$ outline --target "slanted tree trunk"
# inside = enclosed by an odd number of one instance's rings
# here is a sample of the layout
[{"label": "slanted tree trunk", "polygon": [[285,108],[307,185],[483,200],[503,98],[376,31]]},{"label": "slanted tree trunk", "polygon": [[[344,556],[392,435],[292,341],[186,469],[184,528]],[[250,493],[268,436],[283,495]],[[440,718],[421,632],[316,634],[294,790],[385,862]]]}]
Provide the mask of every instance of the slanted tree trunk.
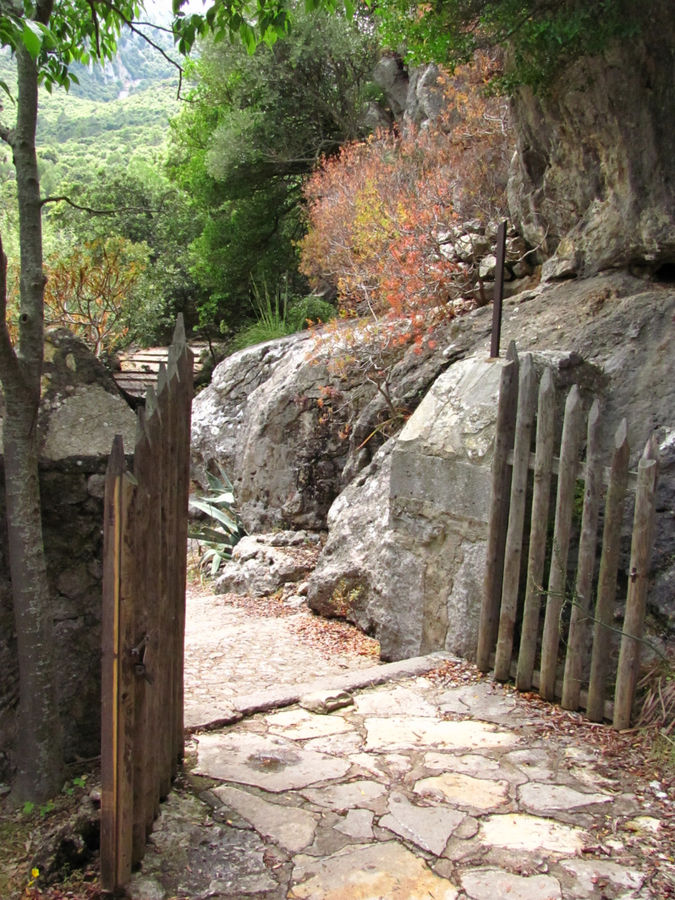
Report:
[{"label": "slanted tree trunk", "polygon": [[35,142],[38,100],[38,74],[36,64],[27,51],[20,47],[17,51],[18,94],[16,128],[2,135],[12,148],[17,181],[21,255],[20,312],[18,348],[12,348],[6,321],[6,260],[2,254],[2,276],[0,280],[0,375],[5,401],[3,430],[9,558],[19,665],[20,693],[18,728],[16,799],[40,802],[61,789],[63,769],[62,739],[53,668],[53,625],[43,542],[38,474],[37,424],[43,357],[43,297],[45,280],[42,268],[41,206]]}]

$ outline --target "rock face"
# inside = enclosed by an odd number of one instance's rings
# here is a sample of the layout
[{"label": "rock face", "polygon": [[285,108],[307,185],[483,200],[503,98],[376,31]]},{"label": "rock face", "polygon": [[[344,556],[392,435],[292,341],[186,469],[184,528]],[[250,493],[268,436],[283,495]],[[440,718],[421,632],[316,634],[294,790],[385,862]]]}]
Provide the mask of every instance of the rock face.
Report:
[{"label": "rock face", "polygon": [[311,342],[305,333],[238,352],[217,367],[212,383],[194,401],[192,442],[195,477],[215,458],[222,463],[235,485],[240,515],[247,531],[261,531],[273,527],[313,528],[322,527],[327,511],[335,496],[348,451],[348,443],[340,434],[351,413],[363,406],[373,392],[356,381],[337,385],[328,371],[325,358],[312,359]]},{"label": "rock face", "polygon": [[522,91],[513,102],[513,122],[518,142],[509,189],[509,205],[514,222],[531,245],[543,247],[544,255],[556,254],[544,274],[557,279],[577,274],[591,274],[611,266],[646,266],[651,272],[675,262],[675,127],[667,111],[675,107],[675,8],[666,0],[656,0],[645,12],[641,36],[619,42],[599,57],[581,59],[569,67],[545,97]]},{"label": "rock face", "polygon": [[[302,333],[292,337],[251,348],[232,355],[217,368],[211,385],[196,397],[193,407],[192,446],[194,476],[197,481],[213,459],[221,462],[234,483],[239,512],[246,530],[254,532],[275,528],[324,529],[329,507],[346,482],[368,463],[385,438],[379,428],[391,415],[375,384],[366,380],[359,369],[345,367],[336,372],[329,366],[330,358],[343,352],[339,346]],[[466,341],[454,347],[440,346],[418,355],[409,348],[395,348],[392,359],[391,402],[398,409],[414,408],[437,375],[466,350]]]},{"label": "rock face", "polygon": [[[67,758],[97,756],[100,745],[100,639],[103,506],[105,468],[114,433],[122,433],[127,447],[131,450],[135,435],[135,416],[122,398],[110,374],[82,343],[63,330],[47,334],[42,401],[39,418],[41,448],[40,479],[47,572],[53,599],[53,617],[59,701],[63,724]],[[18,693],[18,671],[5,530],[4,479],[0,471],[0,691],[0,782],[8,779],[12,773]]]}]

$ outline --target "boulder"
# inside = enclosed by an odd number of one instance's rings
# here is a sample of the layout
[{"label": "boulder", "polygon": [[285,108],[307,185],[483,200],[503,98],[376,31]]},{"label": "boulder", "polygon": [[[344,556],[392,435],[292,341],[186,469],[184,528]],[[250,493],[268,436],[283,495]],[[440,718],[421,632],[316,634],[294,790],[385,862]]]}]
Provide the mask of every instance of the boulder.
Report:
[{"label": "boulder", "polygon": [[[219,394],[202,394],[195,404],[194,429],[199,436],[209,430],[199,418],[202,396],[222,422],[237,422],[239,440],[228,438],[237,483],[247,486],[242,505],[249,522],[278,523],[290,518],[290,527],[302,527],[303,516],[288,516],[287,497],[294,494],[300,510],[312,510],[313,529],[328,526],[329,536],[309,591],[313,608],[330,615],[345,615],[382,640],[383,653],[391,658],[416,654],[432,647],[467,648],[474,639],[484,536],[484,510],[461,529],[453,517],[463,501],[451,493],[466,485],[471,507],[480,510],[486,482],[475,480],[489,464],[490,450],[484,450],[482,462],[463,459],[455,444],[453,403],[465,404],[468,424],[475,395],[477,417],[485,415],[485,434],[489,434],[490,401],[481,398],[491,381],[464,379],[466,360],[492,374],[497,364],[488,362],[492,309],[480,308],[443,324],[434,335],[438,346],[420,354],[408,349],[391,370],[391,393],[395,403],[415,411],[433,383],[440,379],[401,435],[388,441],[376,427],[386,409],[380,395],[374,388],[349,409],[351,429],[347,440],[337,444],[330,430],[316,431],[316,400],[319,386],[325,386],[326,370],[310,360],[310,337],[285,343],[245,350],[245,376],[258,386],[247,395],[236,390],[237,378],[244,377],[241,358],[226,359],[216,376]],[[672,515],[675,492],[675,358],[671,352],[675,289],[616,270],[598,276],[543,283],[503,301],[502,346],[515,339],[520,353],[532,351],[537,359],[554,367],[561,403],[567,387],[579,381],[603,400],[603,449],[608,459],[618,421],[626,416],[633,469],[651,432],[656,430],[662,454],[650,608],[661,624],[675,623],[672,586],[675,570],[675,532]],[[324,445],[334,468],[320,507],[315,502],[311,482],[300,480],[308,436],[319,466]],[[334,384],[347,401],[358,394],[358,378],[353,375]],[[217,451],[220,431],[215,427],[210,449],[202,438],[198,448],[200,462]],[[262,376],[249,365],[256,357],[265,369],[267,354],[276,354],[276,361]],[[463,400],[452,399],[462,384],[471,386]],[[624,579],[630,547],[624,544],[621,566]],[[305,419],[288,398],[309,397],[299,405]],[[459,599],[455,612],[448,585]],[[323,505],[331,494],[335,501],[330,507]]]},{"label": "boulder", "polygon": [[[271,528],[324,529],[330,504],[349,480],[372,459],[373,454],[408,411],[414,408],[439,373],[467,350],[468,341],[442,342],[418,352],[414,347],[396,346],[387,349],[384,365],[388,370],[391,407],[402,411],[394,418],[382,392],[357,365],[334,365],[334,360],[348,355],[338,336],[310,335],[304,333],[237,352],[216,367],[212,384],[194,399],[192,433],[193,477],[201,483],[204,471],[215,459],[224,466],[234,485],[240,515],[247,532],[262,532]],[[364,336],[364,348],[371,338]]]},{"label": "boulder", "polygon": [[227,563],[215,583],[215,592],[220,593],[234,593],[261,596],[273,593],[285,584],[300,582],[314,566],[320,537],[316,534],[298,531],[244,536],[234,548],[231,561]]},{"label": "boulder", "polygon": [[259,532],[275,528],[324,528],[326,513],[339,490],[341,475],[350,449],[345,428],[351,416],[356,416],[376,391],[374,386],[363,382],[360,373],[353,371],[340,378],[329,371],[330,347],[322,348],[313,337],[303,333],[238,352],[216,367],[212,384],[194,399],[192,445],[195,478],[216,458],[226,469],[235,487],[239,512],[246,531]]},{"label": "boulder", "polygon": [[[458,361],[435,382],[398,437],[391,440],[367,469],[340,496],[329,513],[329,539],[308,585],[308,604],[322,615],[343,616],[379,639],[383,659],[400,659],[441,649],[469,659],[475,655],[486,553],[491,484],[491,464],[502,359],[486,359],[483,355]],[[556,384],[580,383],[589,404],[600,373],[569,353],[536,354],[535,366],[552,368]]]}]

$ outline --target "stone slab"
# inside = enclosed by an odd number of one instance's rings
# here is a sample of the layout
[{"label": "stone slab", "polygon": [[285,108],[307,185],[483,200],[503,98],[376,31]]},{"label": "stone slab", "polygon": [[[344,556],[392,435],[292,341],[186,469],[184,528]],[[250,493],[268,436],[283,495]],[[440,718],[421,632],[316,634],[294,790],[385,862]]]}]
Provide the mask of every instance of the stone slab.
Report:
[{"label": "stone slab", "polygon": [[336,810],[342,810],[356,808],[368,808],[377,811],[381,806],[381,799],[385,793],[385,787],[378,782],[367,780],[358,780],[351,782],[320,788],[303,790],[301,795],[311,802],[321,806]]},{"label": "stone slab", "polygon": [[512,900],[561,900],[562,896],[560,884],[556,878],[546,875],[540,875],[527,877],[515,875],[498,868],[473,869],[460,875],[461,884],[469,900],[495,900],[502,897]]},{"label": "stone slab", "polygon": [[356,710],[360,715],[381,717],[400,714],[401,709],[414,716],[431,716],[438,717],[438,707],[426,700],[421,692],[403,686],[399,685],[387,689],[360,694],[356,699],[355,704]]},{"label": "stone slab", "polygon": [[389,814],[380,819],[379,825],[412,842],[418,846],[438,856],[442,854],[450,836],[461,823],[465,817],[463,813],[443,807],[425,806],[415,806],[401,793],[393,792],[389,800]]},{"label": "stone slab", "polygon": [[305,787],[315,783],[340,778],[346,774],[350,766],[348,762],[311,750],[307,750],[279,737],[266,737],[248,732],[226,734],[204,734],[199,736],[198,757],[196,772],[226,781],[257,786],[269,791],[278,792]]},{"label": "stone slab", "polygon": [[562,856],[571,856],[580,852],[587,840],[587,834],[578,828],[554,822],[550,820],[520,813],[490,815],[481,821],[479,839],[483,844],[517,851],[534,852],[546,851]]},{"label": "stone slab", "polygon": [[266,720],[268,724],[270,732],[283,735],[293,740],[301,740],[329,735],[333,735],[351,730],[351,726],[339,714],[325,715],[316,714],[300,708],[286,710],[267,716]]},{"label": "stone slab", "polygon": [[276,804],[237,788],[228,785],[213,789],[214,794],[228,807],[233,809],[241,816],[247,820],[262,837],[270,839],[291,853],[296,853],[310,845],[313,841],[317,822],[317,818],[308,811],[298,808]]},{"label": "stone slab", "polygon": [[334,825],[334,828],[342,833],[359,841],[366,841],[373,838],[373,831],[372,826],[374,815],[372,811],[364,808],[355,808],[347,811],[344,817]]},{"label": "stone slab", "polygon": [[366,718],[367,739],[366,750],[377,750],[407,749],[423,746],[434,746],[440,749],[447,748],[487,748],[508,747],[518,742],[519,738],[514,733],[498,730],[494,724],[471,720],[455,721],[443,721],[426,717],[398,715],[385,718]]},{"label": "stone slab", "polygon": [[482,811],[494,810],[509,800],[509,785],[507,781],[477,778],[473,776],[460,773],[447,772],[440,775],[419,780],[414,787],[414,791],[421,796],[441,798],[443,801]]},{"label": "stone slab", "polygon": [[388,900],[429,900],[430,896],[438,900],[454,900],[458,895],[457,889],[449,880],[439,877],[428,868],[423,861],[405,848],[394,842],[384,842],[371,845],[353,847],[339,852],[321,860],[305,856],[296,858],[292,876],[293,885],[287,896],[293,900],[373,900],[381,898]]},{"label": "stone slab", "polygon": [[606,793],[587,793],[577,790],[565,785],[533,783],[523,784],[519,789],[518,794],[521,805],[528,810],[539,813],[557,810],[569,810],[596,804],[610,802],[615,798],[611,795]]},{"label": "stone slab", "polygon": [[575,882],[574,886],[581,896],[591,896],[600,882],[610,883],[616,888],[622,888],[632,891],[639,891],[643,886],[645,879],[644,874],[634,869],[628,868],[610,861],[589,859],[587,860],[566,860],[561,863],[563,869],[573,876]]}]

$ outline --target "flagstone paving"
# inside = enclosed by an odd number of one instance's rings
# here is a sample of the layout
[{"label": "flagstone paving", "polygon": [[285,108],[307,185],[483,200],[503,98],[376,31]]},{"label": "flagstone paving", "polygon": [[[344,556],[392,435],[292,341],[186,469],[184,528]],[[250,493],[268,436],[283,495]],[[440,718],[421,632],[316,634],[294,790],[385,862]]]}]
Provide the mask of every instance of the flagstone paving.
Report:
[{"label": "flagstone paving", "polygon": [[201,775],[201,799],[180,793],[170,796],[157,823],[142,869],[134,878],[129,893],[132,900],[235,898],[239,900],[500,900],[658,899],[668,895],[653,891],[634,835],[664,827],[662,799],[657,810],[621,770],[608,777],[592,746],[582,746],[571,733],[556,734],[542,726],[546,713],[490,681],[450,686],[419,670],[440,665],[438,657],[412,661],[408,677],[400,665],[391,670],[398,680],[358,688],[337,676],[322,708],[321,691],[285,709],[265,709],[219,730],[197,733],[192,744],[194,780]]}]

